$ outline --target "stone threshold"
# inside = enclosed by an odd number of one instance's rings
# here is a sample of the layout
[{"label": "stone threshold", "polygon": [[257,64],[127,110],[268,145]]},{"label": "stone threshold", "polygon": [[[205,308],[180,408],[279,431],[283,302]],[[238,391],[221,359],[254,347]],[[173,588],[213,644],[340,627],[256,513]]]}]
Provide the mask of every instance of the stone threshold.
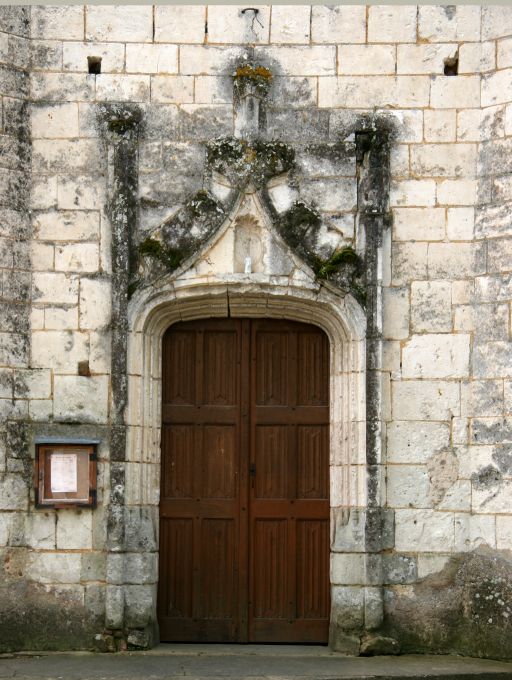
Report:
[{"label": "stone threshold", "polygon": [[149,651],[102,654],[87,652],[24,652],[8,655],[0,655],[0,678],[15,678],[19,680],[48,680],[61,677],[71,680],[172,680],[185,677],[189,680],[415,680],[427,680],[512,680],[512,663],[499,661],[452,656],[412,655],[377,657],[347,657],[321,646],[265,645],[238,645],[162,644]]}]

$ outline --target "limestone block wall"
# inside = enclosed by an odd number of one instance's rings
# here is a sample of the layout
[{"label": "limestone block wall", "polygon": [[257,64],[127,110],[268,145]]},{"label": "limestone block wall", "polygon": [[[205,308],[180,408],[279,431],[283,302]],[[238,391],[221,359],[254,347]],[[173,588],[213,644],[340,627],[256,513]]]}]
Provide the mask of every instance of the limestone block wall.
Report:
[{"label": "limestone block wall", "polygon": [[[510,75],[505,55],[511,18],[505,7],[460,7],[451,19],[443,8],[419,7],[418,35],[435,44],[416,47],[417,52],[447,49],[450,39],[458,40],[459,77],[436,76],[431,80],[430,107],[424,111],[423,141],[400,152],[405,160],[395,185],[392,270],[384,318],[391,382],[391,418],[387,427],[388,505],[395,507],[396,551],[417,555],[401,564],[409,571],[401,585],[389,588],[387,603],[390,622],[395,616],[402,634],[412,625],[409,635],[428,647],[435,637],[454,646],[469,633],[469,641],[459,647],[467,652],[489,646],[498,654],[503,631],[509,631],[508,568],[511,523],[510,510],[510,304],[510,216],[504,184],[508,170],[500,151],[507,146],[506,112],[509,95],[501,83]],[[467,620],[455,630],[448,622],[447,612],[463,606]],[[416,621],[413,610],[420,600],[427,603],[423,621]],[[438,590],[454,584],[459,605]],[[414,196],[401,193],[407,184],[423,190]],[[479,41],[471,43],[471,30]],[[481,14],[480,35],[476,17]],[[402,585],[419,580],[422,585]]]},{"label": "limestone block wall", "polygon": [[[20,577],[29,549],[54,530],[47,518],[29,513],[33,463],[30,459],[25,423],[32,417],[38,417],[40,403],[51,396],[50,371],[30,371],[30,312],[31,286],[30,253],[31,227],[29,210],[31,149],[30,143],[29,78],[30,47],[29,12],[27,8],[1,7],[0,12],[0,96],[2,111],[0,131],[0,263],[2,284],[0,290],[0,542],[0,561],[2,565],[2,577],[0,581],[0,597],[3,612],[11,607],[26,588]],[[9,632],[5,631],[7,648],[12,642]],[[21,619],[19,611],[11,619]]]},{"label": "limestone block wall", "polygon": [[29,61],[28,12],[3,7],[2,13],[6,31],[0,44],[1,66],[0,93],[3,111],[0,144],[1,268],[2,272],[0,337],[1,385],[2,452],[0,456],[0,468],[4,474],[0,503],[5,510],[27,510],[28,494],[24,475],[26,462],[22,457],[13,456],[6,445],[6,420],[23,421],[29,416],[29,398],[31,391],[47,397],[50,393],[49,375],[35,374],[28,371],[30,358],[29,324],[30,312],[30,262],[29,251],[31,232],[29,214],[30,156],[29,82],[28,65]]},{"label": "limestone block wall", "polygon": [[[112,207],[122,179],[119,140],[127,139],[111,120],[140,119],[130,152],[136,171],[136,199],[127,229],[136,242],[175,214],[205,183],[206,142],[237,133],[233,104],[233,72],[245,60],[264,65],[273,74],[261,136],[294,146],[299,164],[298,182],[270,184],[269,192],[278,213],[296,199],[313,206],[322,217],[326,244],[359,246],[365,238],[356,219],[357,190],[354,133],[373,126],[390,130],[390,229],[386,232],[382,272],[382,357],[381,460],[385,468],[379,503],[394,516],[394,535],[375,575],[356,540],[358,513],[347,513],[346,536],[338,535],[330,573],[338,601],[347,609],[347,639],[355,650],[365,629],[365,592],[377,582],[384,592],[384,612],[377,631],[398,639],[403,648],[510,657],[510,551],[512,547],[511,280],[510,245],[512,98],[512,10],[504,6],[259,6],[257,16],[240,6],[82,6],[0,7],[0,92],[2,104],[0,171],[1,249],[0,408],[2,415],[0,461],[0,552],[5,578],[0,585],[0,608],[12,632],[4,636],[6,648],[118,646],[148,643],[154,620],[157,548],[158,473],[141,463],[145,441],[133,421],[126,450],[117,413],[126,373],[119,373],[118,313],[128,301],[119,300],[118,265],[112,257],[112,234],[123,221]],[[94,436],[100,439],[98,508],[93,511],[36,511],[31,482],[35,437],[50,436]],[[43,612],[55,634],[48,640],[27,633]],[[25,592],[30,624],[18,621],[11,594]],[[322,158],[319,146],[344,144],[342,157]],[[71,628],[58,625],[62,607],[69,613]],[[88,69],[101,58],[101,73],[94,75]]]}]

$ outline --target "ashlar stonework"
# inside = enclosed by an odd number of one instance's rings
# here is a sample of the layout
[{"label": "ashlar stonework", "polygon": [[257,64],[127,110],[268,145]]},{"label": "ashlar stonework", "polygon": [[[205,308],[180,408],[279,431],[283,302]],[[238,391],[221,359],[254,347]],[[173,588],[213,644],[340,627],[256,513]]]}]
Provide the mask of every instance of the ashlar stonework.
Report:
[{"label": "ashlar stonework", "polygon": [[[158,582],[162,335],[173,322],[211,317],[282,318],[316,324],[326,332],[330,345],[330,646],[347,653],[448,652],[499,658],[511,658],[512,444],[511,256],[512,10],[505,6],[258,6],[257,10],[236,6],[73,6],[0,6],[0,265],[2,269],[0,324],[0,650],[149,648],[159,640],[156,610]],[[35,506],[33,474],[36,442],[59,439],[98,440],[98,493],[96,509],[42,509]]]}]

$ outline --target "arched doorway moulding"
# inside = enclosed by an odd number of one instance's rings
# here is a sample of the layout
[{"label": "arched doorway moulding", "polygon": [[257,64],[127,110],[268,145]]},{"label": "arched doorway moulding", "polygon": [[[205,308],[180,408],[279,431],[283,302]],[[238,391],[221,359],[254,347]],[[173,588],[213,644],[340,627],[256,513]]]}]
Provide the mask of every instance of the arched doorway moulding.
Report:
[{"label": "arched doorway moulding", "polygon": [[[128,343],[128,370],[129,400],[127,418],[128,431],[126,485],[126,505],[158,505],[160,461],[161,397],[161,355],[162,337],[166,329],[176,321],[214,317],[259,317],[282,318],[316,324],[326,332],[330,343],[330,485],[332,508],[364,508],[366,504],[365,414],[365,337],[366,319],[358,303],[349,295],[342,297],[324,286],[298,286],[292,282],[276,284],[260,276],[258,282],[228,281],[199,280],[192,278],[179,279],[157,289],[151,289],[134,301],[131,307]],[[150,467],[136,470],[134,466]]]},{"label": "arched doorway moulding", "polygon": [[[309,280],[299,281],[283,277],[275,284],[269,276],[245,277],[236,274],[221,280],[190,276],[167,281],[157,288],[146,289],[132,300],[130,306],[128,342],[128,378],[127,439],[125,505],[153,509],[152,515],[157,526],[160,482],[161,384],[161,364],[162,336],[168,327],[178,321],[212,317],[279,318],[315,324],[326,332],[330,345],[330,463],[331,555],[335,551],[347,552],[347,547],[336,548],[338,529],[348,521],[347,510],[366,509],[367,488],[365,382],[366,318],[357,301],[349,295],[341,296],[326,286]],[[345,615],[337,606],[337,597],[332,597],[331,626]],[[154,593],[156,609],[156,588]]]}]

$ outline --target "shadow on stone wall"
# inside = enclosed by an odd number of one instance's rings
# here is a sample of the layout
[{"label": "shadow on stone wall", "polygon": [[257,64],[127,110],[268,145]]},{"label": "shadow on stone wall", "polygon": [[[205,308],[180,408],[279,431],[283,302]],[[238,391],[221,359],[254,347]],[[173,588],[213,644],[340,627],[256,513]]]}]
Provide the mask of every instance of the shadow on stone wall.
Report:
[{"label": "shadow on stone wall", "polygon": [[432,574],[412,585],[389,587],[386,591],[384,633],[401,641],[401,653],[448,653],[500,659],[512,658],[512,555],[506,551],[497,551],[487,548],[482,548],[473,552],[454,555],[440,572]]},{"label": "shadow on stone wall", "polygon": [[29,554],[27,549],[16,548],[0,550],[0,613],[1,623],[0,652],[30,650],[77,650],[98,649],[94,644],[95,634],[104,628],[104,585],[90,585],[85,588],[71,585],[44,585],[26,581],[24,575]]}]

